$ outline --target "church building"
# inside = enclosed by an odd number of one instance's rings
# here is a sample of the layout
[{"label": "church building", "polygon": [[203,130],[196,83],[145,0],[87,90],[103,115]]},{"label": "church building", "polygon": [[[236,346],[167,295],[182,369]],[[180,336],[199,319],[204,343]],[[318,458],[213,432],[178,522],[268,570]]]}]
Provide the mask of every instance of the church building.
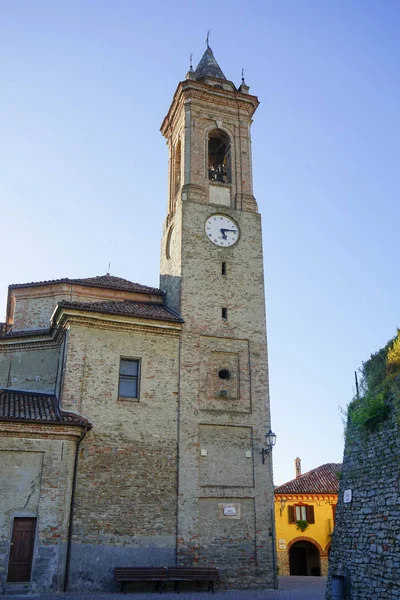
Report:
[{"label": "church building", "polygon": [[161,240],[160,289],[148,287],[109,274],[81,279],[64,279],[9,285],[6,319],[0,328],[0,593],[33,593],[65,590],[116,590],[113,568],[127,566],[218,566],[223,587],[266,588],[274,585],[273,492],[271,456],[263,453],[270,421],[261,219],[252,186],[251,123],[259,102],[243,81],[238,88],[226,78],[208,46],[200,62],[179,84],[160,129],[169,147],[168,207]]}]

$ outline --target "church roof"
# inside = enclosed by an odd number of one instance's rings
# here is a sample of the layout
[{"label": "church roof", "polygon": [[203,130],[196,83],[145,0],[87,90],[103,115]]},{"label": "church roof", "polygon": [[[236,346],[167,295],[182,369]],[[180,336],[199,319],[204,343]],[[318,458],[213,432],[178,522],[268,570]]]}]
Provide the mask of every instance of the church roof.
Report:
[{"label": "church roof", "polygon": [[217,62],[210,47],[208,46],[196,68],[195,73],[197,79],[205,77],[210,77],[227,80],[225,76]]},{"label": "church roof", "polygon": [[19,284],[10,284],[9,289],[16,288],[42,286],[56,284],[75,284],[92,287],[97,287],[107,289],[114,289],[118,290],[148,293],[162,295],[162,291],[157,288],[147,286],[132,282],[128,280],[119,277],[113,276],[108,273],[104,275],[80,279],[72,279],[66,278]]},{"label": "church roof", "polygon": [[94,312],[124,316],[135,316],[140,318],[175,322],[179,323],[183,322],[182,318],[166,307],[162,304],[130,301],[114,301],[92,302],[82,302],[63,300],[58,303],[58,308],[66,308],[75,309],[83,311]]},{"label": "church roof", "polygon": [[64,425],[73,425],[91,428],[91,425],[88,420],[76,414],[60,410],[55,395],[28,391],[22,391],[10,389],[0,389],[0,421],[25,422],[31,422]]},{"label": "church roof", "polygon": [[3,331],[0,327],[0,339],[18,338],[29,337],[35,337],[46,336],[52,333],[50,328],[33,329],[13,331],[10,325],[3,329]]},{"label": "church roof", "polygon": [[341,471],[342,465],[341,463],[327,463],[316,468],[274,489],[274,494],[292,494],[315,493],[338,493],[339,483],[338,475]]}]

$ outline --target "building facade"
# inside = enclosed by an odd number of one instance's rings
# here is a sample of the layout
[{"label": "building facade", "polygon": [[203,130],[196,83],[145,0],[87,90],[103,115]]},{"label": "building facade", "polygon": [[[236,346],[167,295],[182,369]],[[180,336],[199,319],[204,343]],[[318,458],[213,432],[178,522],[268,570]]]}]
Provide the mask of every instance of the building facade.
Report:
[{"label": "building facade", "polygon": [[269,588],[274,581],[271,509],[273,498],[271,458],[262,464],[261,452],[270,423],[261,220],[253,193],[250,127],[258,102],[243,80],[238,89],[225,77],[208,46],[196,70],[192,69],[178,86],[161,130],[169,146],[169,196],[161,247],[160,290],[108,275],[84,279],[67,279],[9,286],[6,322],[0,338],[0,449],[2,455],[0,533],[0,584],[2,591],[114,590],[113,568],[121,566],[210,565],[219,567],[223,586]]},{"label": "building facade", "polygon": [[277,564],[280,575],[321,576],[326,576],[328,569],[328,557],[331,545],[338,496],[339,478],[341,467],[341,463],[329,463],[316,468],[302,475],[300,458],[296,458],[295,462],[296,478],[274,489],[274,511],[275,517]]}]

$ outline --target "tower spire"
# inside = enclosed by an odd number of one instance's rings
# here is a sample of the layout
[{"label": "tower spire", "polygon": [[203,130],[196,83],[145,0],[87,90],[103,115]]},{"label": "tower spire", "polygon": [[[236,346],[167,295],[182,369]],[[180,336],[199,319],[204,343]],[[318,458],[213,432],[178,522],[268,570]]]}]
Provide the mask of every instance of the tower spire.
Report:
[{"label": "tower spire", "polygon": [[209,41],[208,32],[206,41],[207,47],[195,71],[196,79],[198,80],[205,77],[209,77],[226,80],[226,78],[222,70],[217,62],[215,58],[212,50],[209,45]]}]

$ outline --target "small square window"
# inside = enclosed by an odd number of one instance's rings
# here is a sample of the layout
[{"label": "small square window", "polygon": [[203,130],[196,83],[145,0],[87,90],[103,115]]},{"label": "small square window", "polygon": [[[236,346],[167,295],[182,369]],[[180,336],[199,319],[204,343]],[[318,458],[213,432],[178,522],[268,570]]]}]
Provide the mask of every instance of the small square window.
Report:
[{"label": "small square window", "polygon": [[140,365],[140,361],[136,359],[121,359],[120,363],[119,380],[119,387],[118,396],[122,398],[130,398],[137,399],[139,396],[139,385]]}]

